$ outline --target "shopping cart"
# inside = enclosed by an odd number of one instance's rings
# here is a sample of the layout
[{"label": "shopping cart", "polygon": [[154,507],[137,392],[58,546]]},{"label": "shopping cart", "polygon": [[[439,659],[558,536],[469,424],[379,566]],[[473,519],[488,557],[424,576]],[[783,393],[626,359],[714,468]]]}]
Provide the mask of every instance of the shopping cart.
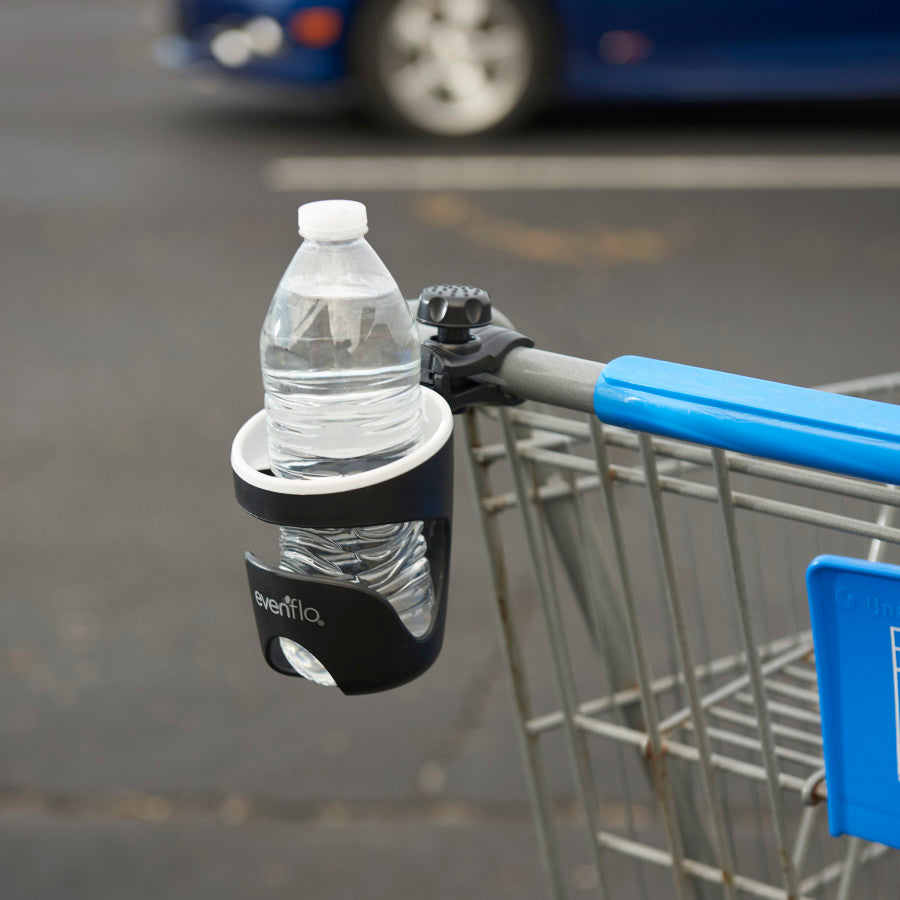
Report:
[{"label": "shopping cart", "polygon": [[[605,366],[518,346],[483,380],[524,405],[472,405],[462,417],[521,749],[549,894],[556,898],[589,889],[604,897],[893,897],[900,893],[900,853],[857,837],[830,837],[819,697],[805,576],[810,562],[823,553],[900,563],[900,529],[893,524],[900,496],[886,478],[887,456],[870,465],[871,434],[848,423],[838,399],[836,430],[813,435],[800,428],[791,405],[809,403],[810,394],[752,398],[761,419],[720,398],[759,384],[656,362],[624,359]],[[900,373],[823,387],[822,392],[894,403]],[[507,559],[531,559],[531,573],[513,571]],[[671,386],[693,380],[688,401]]]}]

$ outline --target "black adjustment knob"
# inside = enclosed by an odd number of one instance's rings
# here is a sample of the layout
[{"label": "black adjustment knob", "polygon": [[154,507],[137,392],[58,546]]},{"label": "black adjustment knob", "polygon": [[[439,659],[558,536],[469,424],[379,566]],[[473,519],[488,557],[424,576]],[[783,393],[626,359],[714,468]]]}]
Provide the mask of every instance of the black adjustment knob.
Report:
[{"label": "black adjustment knob", "polygon": [[462,344],[471,340],[470,329],[491,324],[491,301],[487,292],[477,287],[454,285],[435,285],[424,289],[420,294],[417,316],[418,321],[424,324],[437,327],[437,341],[441,343]]}]

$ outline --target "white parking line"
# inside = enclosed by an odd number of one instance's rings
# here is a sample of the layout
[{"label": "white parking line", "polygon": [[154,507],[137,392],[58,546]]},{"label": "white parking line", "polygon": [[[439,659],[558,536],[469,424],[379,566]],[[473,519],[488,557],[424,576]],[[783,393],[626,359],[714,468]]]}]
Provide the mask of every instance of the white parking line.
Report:
[{"label": "white parking line", "polygon": [[800,155],[532,156],[345,156],[281,157],[264,164],[262,176],[265,185],[274,191],[457,191],[687,190],[900,189],[900,154],[858,155]]}]

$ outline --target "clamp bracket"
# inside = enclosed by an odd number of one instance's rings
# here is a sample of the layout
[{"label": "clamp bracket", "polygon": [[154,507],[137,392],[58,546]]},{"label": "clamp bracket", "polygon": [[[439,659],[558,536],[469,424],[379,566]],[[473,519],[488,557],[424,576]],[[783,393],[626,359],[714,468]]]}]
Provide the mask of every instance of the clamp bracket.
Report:
[{"label": "clamp bracket", "polygon": [[487,292],[475,287],[455,285],[436,285],[424,289],[420,294],[417,320],[424,325],[437,327],[437,333],[422,344],[420,383],[443,396],[455,415],[473,404],[494,405],[518,405],[522,400],[507,393],[494,376],[510,351],[518,347],[533,347],[535,342],[529,337],[504,327],[491,324],[491,301]]}]

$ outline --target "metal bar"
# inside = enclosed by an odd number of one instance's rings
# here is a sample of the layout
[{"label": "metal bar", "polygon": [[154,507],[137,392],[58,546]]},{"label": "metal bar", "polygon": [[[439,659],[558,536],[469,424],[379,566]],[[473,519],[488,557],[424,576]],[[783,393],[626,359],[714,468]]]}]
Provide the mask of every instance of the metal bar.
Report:
[{"label": "metal bar", "polygon": [[[509,603],[508,583],[500,531],[496,520],[483,512],[479,517],[493,581],[495,602],[494,611],[501,639],[500,644],[517,713],[516,719],[517,735],[525,769],[526,782],[535,822],[540,855],[551,896],[556,900],[565,900],[564,879],[553,821],[552,804],[543,774],[544,769],[537,737],[529,731],[527,724],[531,717],[531,708],[523,658]],[[469,455],[473,487],[477,497],[490,493],[491,487],[488,472]],[[470,447],[477,446],[480,440],[475,412],[470,409],[463,418],[467,442]]]},{"label": "metal bar", "polygon": [[[607,586],[607,603],[601,607],[597,567],[604,558],[603,549],[599,539],[589,540],[587,524],[588,520],[582,495],[573,488],[572,497],[581,534],[557,535],[564,540],[568,538],[579,559],[583,576],[583,589],[588,595],[586,605],[603,663],[608,684],[612,687],[625,681],[633,681],[634,676],[630,666],[617,665],[610,639],[621,634],[625,626],[614,616],[610,617],[622,604],[617,604],[609,575],[604,564]],[[636,833],[630,784],[627,773],[622,745],[617,745],[618,778],[624,793],[626,826],[631,837],[636,839]],[[638,867],[637,874],[642,897],[647,898],[647,887],[644,871]],[[623,707],[617,705],[612,708],[622,722]],[[559,521],[556,530],[561,530]],[[570,474],[570,479],[574,480],[574,475]]]},{"label": "metal bar", "polygon": [[612,538],[622,586],[629,642],[637,673],[637,686],[641,699],[641,706],[647,731],[641,749],[649,758],[650,770],[672,860],[675,892],[680,897],[684,896],[684,874],[680,864],[684,854],[683,844],[678,828],[678,813],[669,780],[662,735],[659,729],[659,711],[652,687],[653,681],[641,633],[641,623],[635,600],[619,509],[612,482],[606,475],[610,470],[604,435],[604,425],[592,417],[589,427],[598,472],[605,474],[600,480],[606,515]]},{"label": "metal bar", "polygon": [[814,669],[809,669],[797,666],[790,666],[785,668],[784,672],[797,679],[805,681],[817,686],[817,675]]},{"label": "metal bar", "polygon": [[[763,751],[760,740],[740,734],[714,727],[708,727],[707,731],[710,738],[759,752]],[[777,756],[783,759],[819,768],[824,762],[821,756],[815,757],[805,753],[777,745],[775,751]],[[690,722],[684,726],[689,729],[693,727]]]},{"label": "metal bar", "polygon": [[[645,753],[648,746],[648,733],[628,727],[578,714],[575,719],[578,727],[588,733],[633,745]],[[765,783],[768,779],[767,770],[762,766],[737,760],[720,754],[712,753],[711,762],[715,768],[756,781]],[[696,747],[667,738],[663,744],[663,750],[666,754],[693,762],[699,762],[699,752]],[[777,781],[781,787],[801,794],[809,779],[801,778],[779,771]]]},{"label": "metal bar", "polygon": [[844,860],[842,872],[835,900],[851,900],[851,891],[860,862],[864,843],[859,837],[849,837],[847,844],[847,849]]},{"label": "metal bar", "polygon": [[[705,696],[702,701],[702,706],[706,708],[719,703],[723,700],[735,695],[750,683],[751,677],[749,673],[742,675]],[[803,642],[776,658],[765,662],[761,669],[763,675],[767,675],[782,668],[787,664],[805,656],[811,651],[812,647],[810,643]],[[682,709],[675,712],[661,723],[660,727],[663,733],[668,733],[684,724],[690,716],[689,710]],[[800,635],[797,639],[802,640],[807,635]],[[742,663],[745,658],[742,653],[741,659]]]},{"label": "metal bar", "polygon": [[887,390],[894,391],[900,383],[900,372],[896,372],[824,385],[817,389],[833,393],[857,395],[864,395]]},{"label": "metal bar", "polygon": [[[567,418],[545,412],[538,412],[528,406],[511,408],[510,414],[517,423],[526,425],[537,429],[566,435],[582,441],[589,441],[591,433],[591,428],[590,424],[579,419]],[[604,425],[604,438],[607,444],[616,442],[610,438],[614,434],[631,434],[623,429]]]},{"label": "metal bar", "polygon": [[[579,611],[590,626],[590,635],[609,677],[609,690],[614,691],[635,683],[636,675],[627,641],[614,638],[624,635],[627,627],[622,606],[620,582],[604,541],[592,517],[588,515],[583,494],[576,490],[578,478],[571,473],[561,473],[557,467],[534,464],[532,474],[538,483],[568,483],[569,489],[567,495],[538,503],[555,551],[573,591]],[[604,603],[591,602],[602,595]]]},{"label": "metal bar", "polygon": [[[818,873],[803,880],[800,887],[801,891],[805,894],[814,892],[841,878],[844,866],[844,861],[838,861],[824,868]],[[888,852],[892,848],[879,844],[868,844],[861,853],[860,862],[865,863],[873,861]]]},{"label": "metal bar", "polygon": [[815,805],[821,800],[827,800],[827,788],[825,780],[825,771],[824,766],[821,769],[813,773],[806,779],[801,792],[801,798],[805,806]]},{"label": "metal bar", "polygon": [[[900,493],[894,487],[762,459],[727,450],[726,457],[730,471],[779,482],[895,506],[900,504]],[[582,440],[588,437],[587,431],[582,423],[548,414],[516,409],[513,414],[517,421],[532,427]],[[654,438],[654,445],[658,455],[680,460],[704,468],[710,468],[711,462],[707,449],[681,442],[662,438]],[[639,442],[636,433],[620,428],[605,426],[607,444],[637,451]]]},{"label": "metal bar", "polygon": [[[900,544],[900,529],[877,525],[867,521],[830,513],[793,504],[734,491],[731,502],[734,507],[802,523]],[[661,475],[660,483],[663,490],[711,502],[718,500],[715,488],[697,483]],[[643,475],[628,467],[613,466],[611,474],[620,481],[641,485],[645,483]]]},{"label": "metal bar", "polygon": [[595,384],[605,365],[596,362],[530,348],[516,348],[507,355],[496,374],[506,391],[521,398],[587,413],[594,413],[593,395]]},{"label": "metal bar", "polygon": [[[583,813],[593,835],[598,830],[596,796],[584,735],[576,728],[574,722],[577,711],[577,696],[557,597],[549,575],[549,556],[545,538],[541,539],[528,501],[529,493],[521,460],[516,456],[514,447],[516,438],[511,418],[501,410],[501,425],[507,446],[523,523],[532,558],[532,564],[545,625],[549,639],[560,700],[565,714],[564,728]],[[607,897],[603,863],[599,845],[591,842],[598,879],[598,889],[601,897]]]},{"label": "metal bar", "polygon": [[[807,710],[794,707],[775,701],[769,700],[767,706],[770,711],[786,717],[820,726],[821,722],[821,718],[819,714]],[[744,693],[739,693],[734,695],[736,700],[746,705],[751,706],[755,705],[755,699],[753,695]]]},{"label": "metal bar", "polygon": [[[534,448],[552,449],[561,447],[565,448],[570,446],[572,442],[571,438],[563,434],[544,432],[517,441],[517,449],[520,455]],[[500,460],[506,459],[507,454],[505,445],[501,443],[494,443],[470,450],[473,457],[479,464],[488,465]]]},{"label": "metal bar", "polygon": [[[736,491],[732,494],[735,507],[790,520],[900,545],[900,528],[802,506]],[[660,487],[665,491],[716,503],[719,498],[714,487],[683,479],[660,475]],[[545,464],[552,464],[586,473],[595,471],[594,466],[585,458],[545,451],[522,454]],[[644,474],[635,467],[612,465],[609,472],[619,481],[643,486],[647,483]],[[502,496],[491,499],[491,512],[513,505],[513,496]],[[541,488],[543,497],[568,495],[569,487],[554,486],[552,489]],[[598,485],[589,474],[586,479],[577,481],[579,490],[594,489]]]},{"label": "metal bar", "polygon": [[[672,865],[671,855],[664,851],[627,839],[615,834],[603,831],[597,834],[597,840],[604,846],[621,854],[634,857],[658,866],[668,868]],[[742,875],[733,875],[731,881],[734,888],[752,896],[772,900],[784,900],[784,891]],[[684,862],[685,871],[692,876],[711,883],[721,883],[725,874],[720,869],[686,858]],[[795,900],[813,900],[803,895]]]},{"label": "metal bar", "polygon": [[[787,520],[829,529],[900,545],[900,529],[850,517],[739,492],[733,492],[733,500],[735,507]],[[686,480],[660,475],[660,484],[663,491],[711,502],[718,500],[715,488]],[[645,487],[645,478],[642,472],[632,467],[610,465],[610,476],[618,481]],[[515,494],[507,493],[491,497],[481,502],[486,510],[493,514],[517,505]],[[542,499],[551,499],[570,495],[571,488],[565,482],[558,484],[540,486],[538,496]],[[600,487],[599,476],[591,475],[577,479],[577,490],[582,491],[594,490]]]},{"label": "metal bar", "polygon": [[708,806],[714,827],[714,842],[722,875],[723,893],[728,897],[736,897],[732,881],[734,862],[728,840],[725,814],[722,798],[711,761],[712,751],[702,707],[699,685],[696,678],[694,657],[688,634],[687,623],[675,569],[675,562],[664,511],[662,494],[659,484],[652,442],[649,435],[641,434],[640,444],[658,547],[663,572],[665,592],[677,646],[680,666],[689,700],[691,717],[698,745],[701,773]]},{"label": "metal bar", "polygon": [[817,709],[819,697],[817,692],[799,688],[793,685],[774,679],[766,678],[766,687],[772,693],[780,694],[815,705]]},{"label": "metal bar", "polygon": [[[598,362],[522,347],[511,351],[498,369],[495,377],[509,393],[524,399],[589,413],[594,413],[593,393],[596,382],[605,365]],[[880,377],[828,385],[818,389],[833,393],[870,393],[876,390],[895,387],[900,375],[893,374]]]},{"label": "metal bar", "polygon": [[804,807],[796,838],[792,855],[792,861],[799,878],[805,865],[806,858],[813,835],[815,823],[820,809],[819,805]]},{"label": "metal bar", "polygon": [[535,462],[552,465],[560,469],[569,470],[586,474],[593,474],[597,472],[596,463],[592,460],[582,457],[557,451],[532,447],[520,448],[520,455]]},{"label": "metal bar", "polygon": [[[605,696],[584,702],[579,705],[579,712],[588,715],[606,711],[614,706],[622,707],[639,702],[641,697],[639,688],[633,687]],[[698,665],[696,671],[698,678],[722,674],[732,671],[744,663],[744,655],[740,653],[718,658],[710,663]],[[563,714],[559,711],[532,718],[528,723],[528,730],[535,734],[562,726]],[[804,638],[804,634],[778,639],[760,648],[760,655],[764,660],[772,654],[779,654],[786,648],[797,648],[797,641]],[[654,679],[651,683],[651,689],[654,694],[659,694],[671,689],[680,679],[680,674],[671,674]],[[804,654],[809,652],[809,645],[803,644]],[[745,676],[738,688],[747,683]],[[755,727],[755,718],[751,720]],[[737,717],[743,714],[734,713]]]},{"label": "metal bar", "polygon": [[747,658],[747,662],[760,727],[768,786],[769,800],[786,889],[789,895],[797,895],[797,883],[791,860],[787,850],[787,839],[785,818],[779,790],[779,771],[760,662],[757,656],[752,606],[748,595],[739,546],[735,510],[724,451],[714,449],[712,453],[729,558],[734,582],[735,597]]},{"label": "metal bar", "polygon": [[[518,500],[514,492],[508,492],[503,494],[495,495],[482,501],[482,505],[488,513],[493,514],[518,506]],[[561,481],[557,483],[541,485],[534,493],[535,499],[546,500],[560,499],[571,495],[571,488],[568,483]],[[576,480],[576,489],[582,493],[600,488],[600,481],[597,475],[584,476]]]},{"label": "metal bar", "polygon": [[[805,732],[777,722],[773,722],[772,727],[774,734],[796,742],[806,743],[821,748],[823,744],[821,734]],[[758,728],[758,722],[754,717],[726,708],[713,706],[707,709],[707,713],[715,717],[737,724],[741,724],[755,732]]]},{"label": "metal bar", "polygon": [[[891,485],[887,486],[841,475],[807,469],[730,451],[725,453],[730,471],[792,485],[894,506],[900,505],[900,493]],[[548,414],[516,409],[513,413],[516,421],[529,426],[580,440],[587,439],[587,431],[581,422]],[[653,438],[657,454],[708,469],[711,464],[708,451],[704,448],[662,438]],[[638,436],[633,432],[606,425],[606,443],[630,450],[638,450]]]},{"label": "metal bar", "polygon": [[[889,526],[894,525],[897,511],[895,507],[886,505],[882,505],[879,510],[877,522],[878,526]],[[877,561],[882,557],[884,550],[883,542],[877,539],[873,539],[867,557],[868,561]],[[895,486],[889,486],[892,492],[900,493]]]}]

